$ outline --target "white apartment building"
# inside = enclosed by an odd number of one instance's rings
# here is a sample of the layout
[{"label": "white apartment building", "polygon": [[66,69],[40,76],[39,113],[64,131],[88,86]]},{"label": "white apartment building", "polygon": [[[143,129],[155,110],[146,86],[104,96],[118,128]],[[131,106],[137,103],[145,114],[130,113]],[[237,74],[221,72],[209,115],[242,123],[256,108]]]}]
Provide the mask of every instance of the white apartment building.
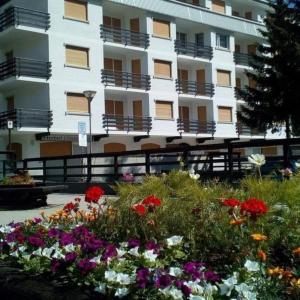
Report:
[{"label": "white apartment building", "polygon": [[[89,118],[88,101],[82,93],[86,90],[97,91],[91,104],[92,144],[93,152],[103,152],[159,148],[171,145],[221,142],[225,139],[232,138],[249,139],[262,136],[237,122],[236,112],[243,103],[239,100],[238,91],[246,85],[255,84],[248,81],[245,71],[249,66],[249,55],[255,50],[255,44],[263,41],[258,29],[265,29],[262,21],[266,13],[266,1],[259,0],[39,0],[1,0],[0,8],[0,150],[6,150],[8,143],[7,121],[12,120],[14,124],[11,137],[11,145],[20,158],[83,153],[86,149],[78,146],[78,122],[85,122],[89,133]],[[263,149],[264,153],[274,154],[276,149]],[[273,136],[267,132],[267,137]]]}]

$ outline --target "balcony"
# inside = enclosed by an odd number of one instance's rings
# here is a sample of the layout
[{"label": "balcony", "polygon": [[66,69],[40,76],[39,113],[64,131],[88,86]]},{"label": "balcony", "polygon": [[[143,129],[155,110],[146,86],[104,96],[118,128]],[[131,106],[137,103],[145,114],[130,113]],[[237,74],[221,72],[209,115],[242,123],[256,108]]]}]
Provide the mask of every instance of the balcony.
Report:
[{"label": "balcony", "polygon": [[141,89],[146,91],[150,90],[151,84],[150,76],[149,75],[139,74],[130,73],[118,71],[108,70],[105,69],[101,71],[102,77],[102,82],[105,86],[122,87],[128,89],[128,88],[137,89]]},{"label": "balcony", "polygon": [[264,132],[260,132],[256,129],[251,128],[248,126],[240,122],[237,122],[236,125],[236,131],[239,137],[241,135],[250,136],[254,136],[252,135],[259,136],[264,136],[265,134]]},{"label": "balcony", "polygon": [[180,94],[187,94],[197,96],[203,96],[212,97],[214,94],[214,85],[210,83],[204,83],[202,84],[194,81],[190,81],[176,80],[176,91]]},{"label": "balcony", "polygon": [[106,131],[107,133],[110,131],[125,131],[129,132],[136,131],[140,131],[149,133],[152,128],[152,118],[150,117],[141,117],[121,116],[103,114],[103,127]]},{"label": "balcony", "polygon": [[203,5],[200,1],[184,0],[178,0],[176,1],[184,3],[198,7],[205,7],[205,5]]},{"label": "balcony", "polygon": [[181,119],[177,119],[177,130],[182,133],[186,133],[203,134],[210,134],[213,136],[216,130],[216,124],[214,121],[208,122],[204,122],[197,120]]},{"label": "balcony", "polygon": [[175,52],[179,55],[184,55],[206,59],[211,60],[213,56],[213,48],[210,46],[201,46],[191,42],[186,42],[179,40],[175,40]]},{"label": "balcony", "polygon": [[5,12],[0,15],[0,32],[1,32],[8,28],[12,26],[17,26],[19,25],[33,27],[45,30],[45,31],[49,29],[50,25],[50,14],[42,12],[24,8],[18,7],[9,7]]},{"label": "balcony", "polygon": [[250,66],[254,61],[253,55],[242,53],[235,52],[234,54],[234,58],[235,64],[240,65],[246,66]]},{"label": "balcony", "polygon": [[126,45],[124,46],[130,45],[128,46],[140,47],[146,49],[148,48],[150,43],[149,40],[149,35],[145,33],[137,32],[124,29],[113,28],[105,25],[101,25],[100,28],[100,35],[104,42],[111,42]]},{"label": "balcony", "polygon": [[247,91],[245,88],[240,88],[236,87],[234,88],[235,98],[238,100],[243,100],[242,94]]},{"label": "balcony", "polygon": [[17,77],[24,76],[44,79],[48,80],[51,76],[51,63],[43,61],[24,58],[17,58],[17,57],[7,61],[0,63],[0,81],[7,79],[7,78],[17,76]]},{"label": "balcony", "polygon": [[19,129],[23,127],[32,128],[45,128],[49,129],[52,125],[52,111],[47,110],[31,109],[14,109],[14,110],[2,112],[0,114],[0,129],[7,129],[7,121],[9,120],[13,121],[14,129]]}]

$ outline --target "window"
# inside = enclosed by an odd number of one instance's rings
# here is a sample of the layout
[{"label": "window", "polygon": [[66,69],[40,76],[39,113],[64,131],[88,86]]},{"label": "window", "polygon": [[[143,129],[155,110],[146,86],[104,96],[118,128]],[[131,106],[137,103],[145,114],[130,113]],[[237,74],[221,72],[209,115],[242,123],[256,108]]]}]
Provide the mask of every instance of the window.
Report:
[{"label": "window", "polygon": [[87,5],[88,5],[86,1],[74,0],[66,0],[64,1],[65,7],[65,17],[73,19],[82,21],[86,21],[88,20]]},{"label": "window", "polygon": [[68,112],[83,113],[89,113],[88,105],[88,101],[86,97],[82,94],[78,93],[67,93],[67,110]]},{"label": "window", "polygon": [[45,142],[40,144],[40,157],[50,157],[57,156],[72,155],[72,142],[64,141],[60,142],[59,141],[55,142]]},{"label": "window", "polygon": [[204,45],[204,33],[196,33],[195,36],[195,41],[197,46],[199,47],[203,47]]},{"label": "window", "polygon": [[179,43],[182,45],[186,45],[187,40],[187,36],[186,33],[178,32],[176,34],[176,39],[181,42]]},{"label": "window", "polygon": [[219,122],[224,123],[232,123],[232,108],[230,107],[219,106],[218,109],[218,118]]},{"label": "window", "polygon": [[230,71],[222,70],[217,70],[217,83],[219,86],[223,86],[230,87],[231,85],[231,73]]},{"label": "window", "polygon": [[171,62],[159,60],[154,60],[154,75],[157,77],[165,78],[170,79],[172,78],[171,63]]},{"label": "window", "polygon": [[156,101],[156,117],[162,119],[173,119],[173,104],[172,102],[164,101]]},{"label": "window", "polygon": [[123,116],[124,109],[123,108],[123,102],[121,101],[110,100],[106,100],[105,103],[105,114],[112,116]]},{"label": "window", "polygon": [[252,12],[250,11],[251,12],[246,12],[245,14],[245,18],[249,20],[252,20]]},{"label": "window", "polygon": [[229,37],[228,35],[220,34],[217,33],[216,36],[216,47],[225,49],[229,49]]},{"label": "window", "polygon": [[73,46],[66,45],[66,65],[69,66],[73,66],[81,68],[89,68],[89,50],[86,48],[84,48]]},{"label": "window", "polygon": [[169,40],[170,36],[170,22],[162,20],[154,19],[153,20],[153,35],[157,37],[168,38]]},{"label": "window", "polygon": [[212,0],[212,10],[219,13],[225,14],[225,1],[221,0]]}]

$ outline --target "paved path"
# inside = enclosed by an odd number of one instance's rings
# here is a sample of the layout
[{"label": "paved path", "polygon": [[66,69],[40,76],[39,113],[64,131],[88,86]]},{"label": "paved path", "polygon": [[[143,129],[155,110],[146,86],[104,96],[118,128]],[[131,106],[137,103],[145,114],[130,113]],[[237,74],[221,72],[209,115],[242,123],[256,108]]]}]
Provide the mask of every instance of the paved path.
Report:
[{"label": "paved path", "polygon": [[[85,196],[74,194],[61,194],[57,193],[48,195],[48,199],[47,201],[48,205],[43,207],[26,209],[13,209],[0,207],[0,224],[2,225],[10,223],[12,221],[19,222],[29,218],[38,217],[41,211],[44,211],[46,215],[52,214],[54,212],[60,209],[62,209],[65,204],[71,201],[76,197],[80,197],[83,200]],[[85,209],[85,203],[81,200],[81,206]]]}]

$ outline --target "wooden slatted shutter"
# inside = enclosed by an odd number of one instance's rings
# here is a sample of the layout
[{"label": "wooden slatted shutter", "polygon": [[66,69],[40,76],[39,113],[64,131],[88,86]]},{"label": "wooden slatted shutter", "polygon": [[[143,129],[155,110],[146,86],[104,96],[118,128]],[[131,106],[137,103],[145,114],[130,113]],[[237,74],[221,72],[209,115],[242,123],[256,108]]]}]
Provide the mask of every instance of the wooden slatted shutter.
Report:
[{"label": "wooden slatted shutter", "polygon": [[7,104],[7,111],[11,111],[15,109],[14,100],[14,96],[11,96],[6,98]]},{"label": "wooden slatted shutter", "polygon": [[199,0],[192,0],[192,4],[197,6],[201,5],[200,4]]},{"label": "wooden slatted shutter", "polygon": [[103,16],[103,24],[106,26],[111,27],[112,25],[112,18],[108,16]]},{"label": "wooden slatted shutter", "polygon": [[153,143],[146,143],[141,145],[141,150],[149,150],[156,149],[160,149],[160,145]]},{"label": "wooden slatted shutter", "polygon": [[229,71],[221,70],[217,70],[217,84],[221,86],[231,86],[231,72]]},{"label": "wooden slatted shutter", "polygon": [[133,102],[133,107],[134,125],[134,130],[143,130],[143,122],[142,117],[143,119],[143,113],[142,100],[136,100],[134,101]]},{"label": "wooden slatted shutter", "polygon": [[236,53],[240,53],[241,51],[241,46],[238,44],[236,44],[235,47],[235,51]]},{"label": "wooden slatted shutter", "polygon": [[225,107],[222,106],[218,107],[218,116],[219,122],[227,123],[231,123],[232,121],[232,108],[230,107]]},{"label": "wooden slatted shutter", "polygon": [[255,55],[256,54],[257,46],[258,45],[249,45],[247,46],[248,54]]},{"label": "wooden slatted shutter", "polygon": [[56,142],[45,142],[40,144],[40,157],[50,157],[57,156],[72,155],[72,142],[64,141],[58,141]]},{"label": "wooden slatted shutter", "polygon": [[164,101],[156,101],[156,116],[157,118],[166,119],[172,119],[173,117],[173,104],[172,102]]},{"label": "wooden slatted shutter", "polygon": [[241,79],[240,78],[236,78],[236,87],[240,89],[241,89]]},{"label": "wooden slatted shutter", "polygon": [[187,93],[188,91],[188,70],[180,69],[178,69],[178,78],[181,82],[182,91],[183,93]]},{"label": "wooden slatted shutter", "polygon": [[238,11],[234,11],[233,9],[232,13],[232,17],[233,16],[239,17],[240,15]]},{"label": "wooden slatted shutter", "polygon": [[88,101],[86,97],[82,94],[78,93],[67,93],[67,111],[70,112],[89,113],[88,106]]},{"label": "wooden slatted shutter", "polygon": [[119,143],[108,143],[104,145],[104,153],[115,152],[122,152],[126,151],[126,145]]},{"label": "wooden slatted shutter", "polygon": [[170,78],[172,77],[171,66],[171,62],[159,60],[154,60],[154,75],[158,77],[166,78]]},{"label": "wooden slatted shutter", "polygon": [[64,1],[65,7],[65,17],[66,17],[78,20],[87,21],[88,19],[88,4],[86,1],[72,0],[66,0]]},{"label": "wooden slatted shutter", "polygon": [[113,59],[109,58],[104,58],[104,69],[109,70],[113,70]]},{"label": "wooden slatted shutter", "polygon": [[199,106],[197,107],[198,117],[198,121],[203,122],[207,122],[207,111],[206,106]]},{"label": "wooden slatted shutter", "polygon": [[140,31],[140,27],[139,18],[133,18],[135,19],[130,19],[130,30],[134,32],[138,32]]},{"label": "wooden slatted shutter", "polygon": [[254,90],[257,86],[257,82],[253,79],[249,77],[248,79],[249,85],[250,88],[254,88]]},{"label": "wooden slatted shutter", "polygon": [[212,0],[212,10],[219,13],[225,14],[225,1],[219,0]]},{"label": "wooden slatted shutter", "polygon": [[269,147],[262,147],[261,149],[261,153],[265,155],[266,156],[276,156],[277,154],[277,148],[276,146],[273,146]]},{"label": "wooden slatted shutter", "polygon": [[114,111],[114,101],[112,100],[105,100],[105,114],[112,116],[114,116],[115,112]]},{"label": "wooden slatted shutter", "polygon": [[184,132],[189,132],[189,122],[190,124],[189,119],[189,107],[187,106],[179,106],[179,119],[183,122],[183,126]]},{"label": "wooden slatted shutter", "polygon": [[86,48],[71,46],[67,45],[66,48],[66,64],[68,65],[81,67],[86,68],[90,67],[89,66],[89,50]]},{"label": "wooden slatted shutter", "polygon": [[169,38],[170,38],[170,22],[162,20],[154,19],[153,20],[153,35],[158,37]]},{"label": "wooden slatted shutter", "polygon": [[246,12],[245,14],[245,18],[249,20],[252,20],[252,12],[250,11],[251,12]]},{"label": "wooden slatted shutter", "polygon": [[140,59],[135,59],[131,61],[132,65],[132,86],[135,88],[140,88],[141,86],[141,63]]}]

